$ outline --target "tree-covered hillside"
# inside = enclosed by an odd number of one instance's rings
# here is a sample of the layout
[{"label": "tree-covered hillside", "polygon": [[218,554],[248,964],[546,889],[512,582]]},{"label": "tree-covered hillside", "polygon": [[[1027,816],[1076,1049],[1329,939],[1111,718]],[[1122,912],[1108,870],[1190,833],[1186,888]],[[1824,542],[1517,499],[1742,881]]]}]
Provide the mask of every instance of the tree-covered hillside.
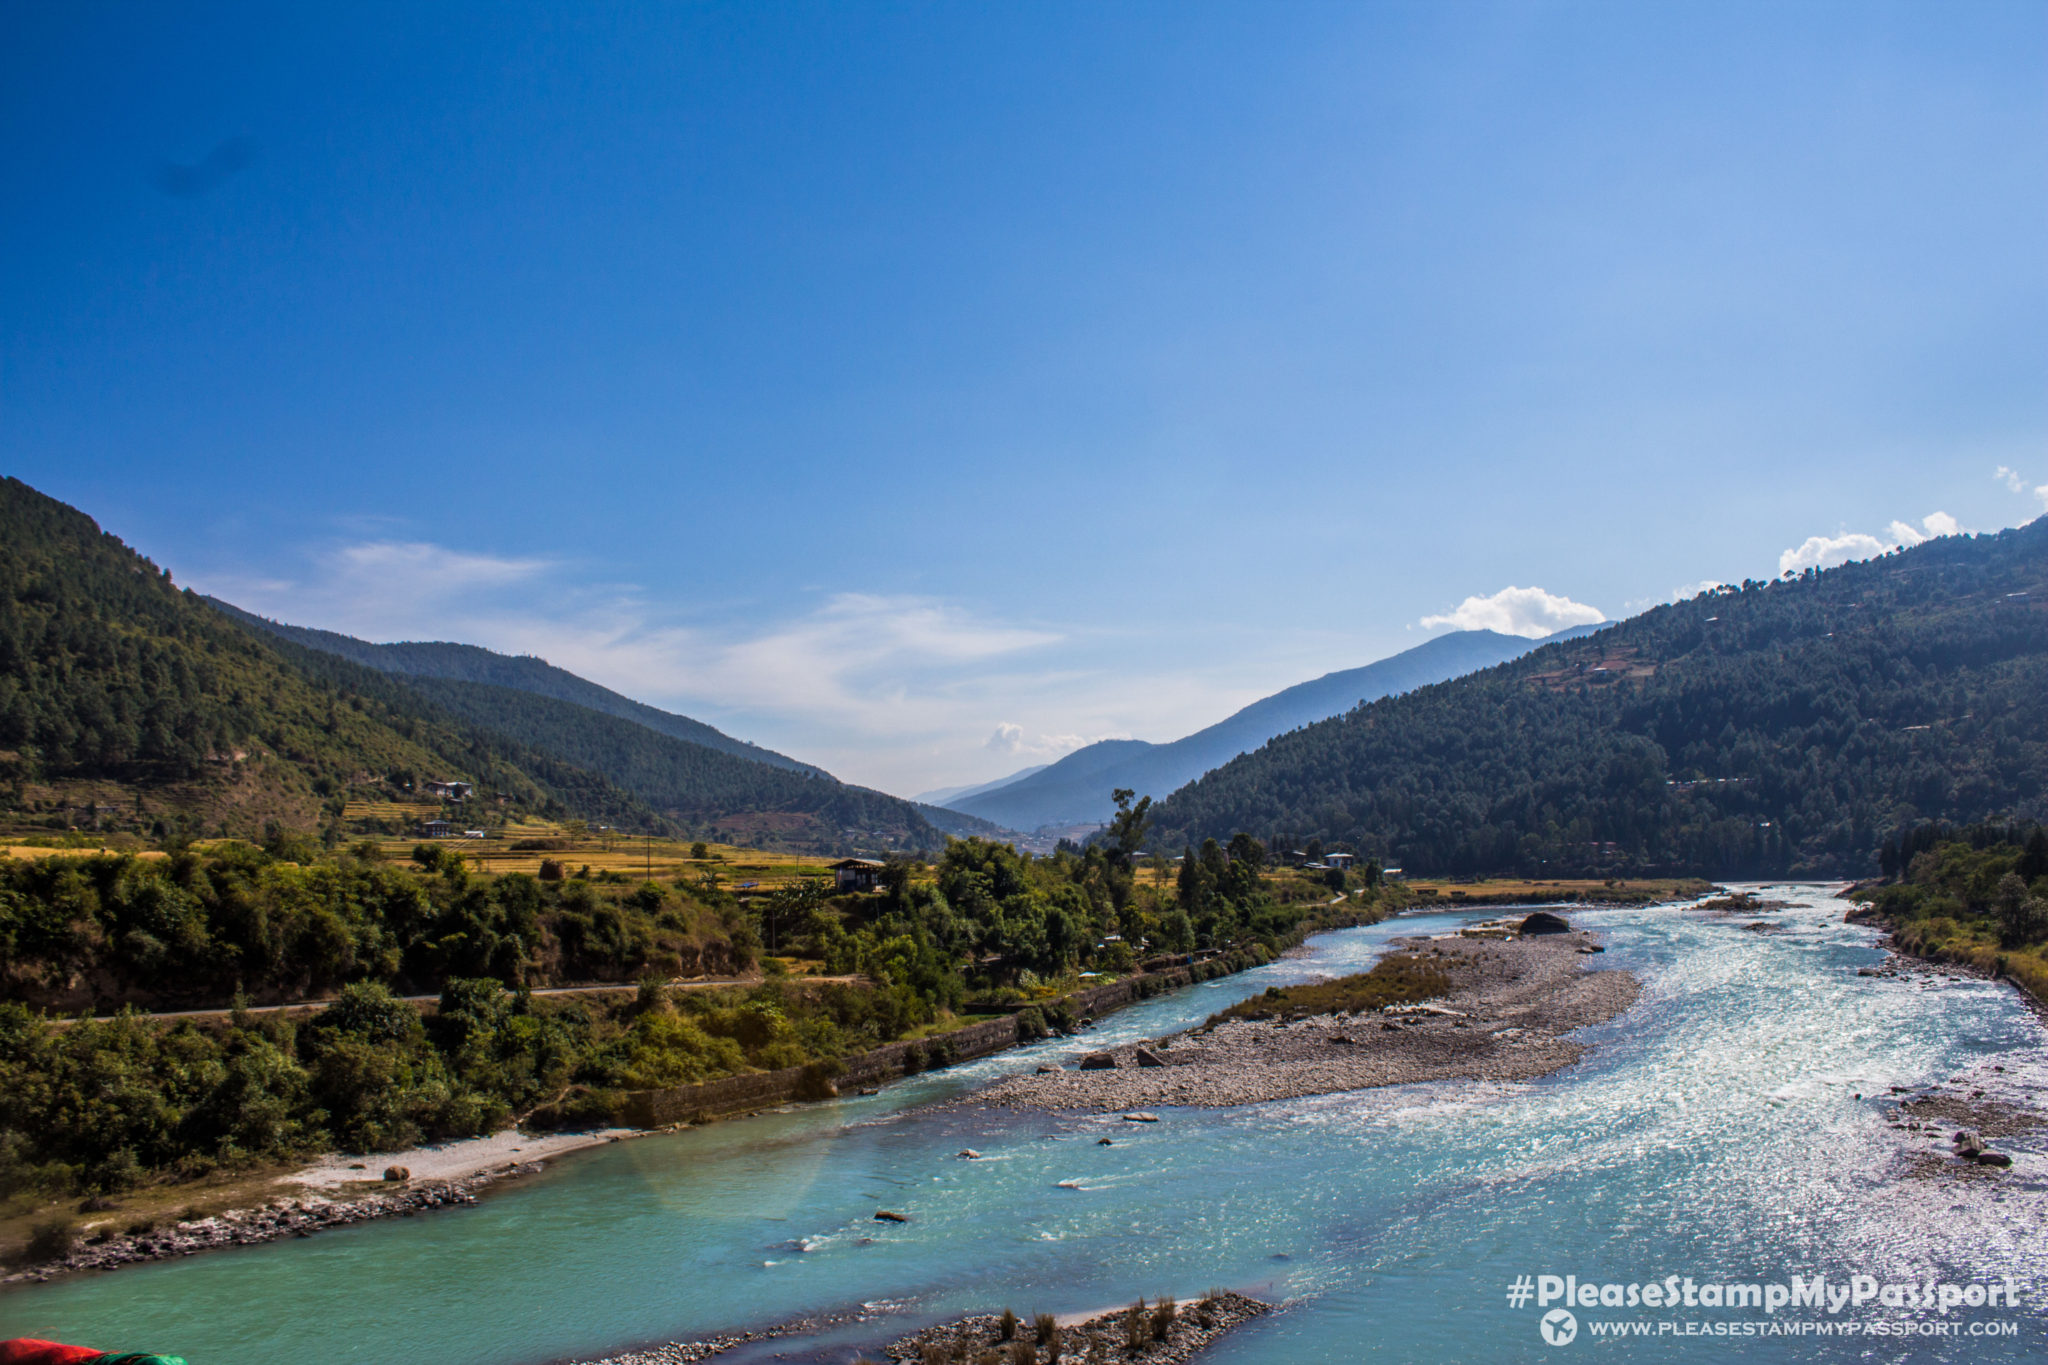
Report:
[{"label": "tree-covered hillside", "polygon": [[1319,835],[1419,873],[1588,874],[1622,869],[1722,876],[1871,873],[1879,846],[1900,827],[1931,818],[1958,823],[2048,815],[2048,518],[1998,535],[1945,538],[1861,564],[1705,594],[1476,675],[1377,702],[1282,737],[1171,795],[1156,814],[1172,845],[1247,829],[1291,841]]},{"label": "tree-covered hillside", "polygon": [[553,698],[487,684],[411,676],[404,681],[446,711],[581,768],[598,773],[686,827],[701,831],[737,813],[768,812],[808,817],[809,832],[786,831],[815,846],[890,845],[907,848],[941,849],[946,840],[909,801],[748,759],[663,735],[642,725]]},{"label": "tree-covered hillside", "polygon": [[488,684],[549,697],[640,724],[663,735],[765,764],[815,776],[826,776],[823,770],[754,744],[729,736],[709,725],[635,701],[533,656],[508,656],[473,645],[445,642],[371,643],[338,633],[276,622],[212,597],[206,601],[239,621],[312,650],[334,654],[378,671],[415,677]]},{"label": "tree-covered hillside", "polygon": [[[1112,813],[1111,792],[1121,788],[1164,794],[1294,728],[1339,715],[1361,703],[1470,673],[1521,656],[1537,646],[1535,641],[1484,630],[1453,632],[1371,664],[1333,673],[1288,688],[1245,707],[1224,720],[1164,745],[1134,740],[1105,740],[1086,746],[1037,771],[981,792],[956,794],[949,802],[955,809],[1019,830],[1107,821]],[[1595,628],[1579,626],[1558,637],[1574,638]]]},{"label": "tree-covered hillside", "polygon": [[363,669],[353,678],[364,687],[310,675],[258,638],[226,619],[81,513],[11,478],[0,480],[0,784],[0,807],[21,816],[31,806],[63,803],[66,785],[88,784],[101,797],[113,790],[136,809],[204,814],[189,832],[257,832],[269,820],[310,828],[337,813],[349,789],[402,784],[414,775],[465,779],[508,797],[514,808],[565,813],[595,796],[622,818],[652,818],[645,808],[583,775],[557,772],[567,791],[524,769],[512,751]]}]

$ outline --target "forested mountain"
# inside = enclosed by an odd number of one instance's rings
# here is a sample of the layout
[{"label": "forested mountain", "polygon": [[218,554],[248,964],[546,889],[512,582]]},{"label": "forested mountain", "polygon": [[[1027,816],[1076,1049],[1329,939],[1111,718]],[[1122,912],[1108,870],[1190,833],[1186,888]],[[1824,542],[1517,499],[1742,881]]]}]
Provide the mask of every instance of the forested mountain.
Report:
[{"label": "forested mountain", "polygon": [[1876,870],[1876,850],[1897,828],[1928,818],[1958,823],[2048,815],[2048,517],[1998,535],[1947,537],[1863,563],[1705,594],[1469,677],[1385,699],[1281,737],[1173,794],[1155,813],[1172,846],[1247,829],[1291,842],[1317,835],[1421,873],[1579,874],[1623,869],[1716,875],[1859,875]]},{"label": "forested mountain", "polygon": [[410,675],[404,682],[453,715],[604,777],[693,831],[723,827],[742,834],[764,814],[804,818],[799,828],[782,821],[784,837],[807,835],[818,846],[886,843],[903,847],[940,848],[946,840],[910,801],[844,784],[826,775],[793,771],[673,738],[645,726],[550,697],[484,683]]},{"label": "forested mountain", "polygon": [[521,764],[520,753],[363,670],[364,689],[310,675],[218,613],[77,511],[9,477],[0,481],[0,784],[0,810],[16,821],[77,822],[82,813],[117,808],[123,821],[153,831],[260,833],[268,821],[306,829],[334,818],[350,789],[401,787],[415,775],[462,777],[524,809],[553,814],[597,808],[631,824],[652,820],[652,812],[591,774]]},{"label": "forested mountain", "polygon": [[824,770],[728,735],[704,723],[635,701],[533,656],[508,656],[473,645],[445,642],[372,643],[338,633],[275,622],[216,598],[204,599],[233,618],[310,649],[337,655],[381,672],[492,685],[549,697],[633,722],[670,737],[768,765],[825,777]]},{"label": "forested mountain", "polygon": [[[1363,702],[1452,678],[1515,658],[1545,643],[1484,630],[1451,633],[1370,665],[1331,673],[1267,697],[1200,731],[1164,745],[1135,740],[1102,741],[1085,747],[1040,770],[983,789],[953,794],[947,805],[1019,831],[1108,820],[1113,789],[1122,788],[1163,796],[1230,759],[1292,729],[1340,714]],[[1577,627],[1549,639],[1573,639],[1600,627]]]},{"label": "forested mountain", "polygon": [[[593,775],[691,833],[728,837],[737,842],[818,852],[943,847],[946,834],[989,836],[1002,832],[986,821],[842,783],[822,770],[725,736],[707,726],[624,698],[537,659],[511,658],[467,645],[371,645],[344,635],[274,623],[208,598],[233,619],[271,639],[301,670],[355,687],[400,692],[565,769]],[[448,675],[456,671],[517,679],[520,685],[503,685]],[[685,736],[699,731],[717,737],[719,746],[701,744]],[[582,705],[582,695],[607,700],[604,709]],[[609,807],[590,814],[611,823]],[[365,664],[362,659],[381,659],[385,667]]]},{"label": "forested mountain", "polygon": [[[915,804],[839,783],[822,772],[723,737],[723,749],[676,738],[645,723],[528,690],[379,669],[217,609],[98,528],[87,516],[14,480],[0,481],[0,819],[21,828],[87,826],[161,839],[226,833],[261,837],[269,827],[351,833],[342,820],[348,800],[414,800],[425,779],[470,781],[486,800],[481,822],[524,813],[638,829],[725,835],[738,842],[823,851],[942,847],[944,835]],[[611,697],[624,710],[636,705],[543,664],[433,646],[479,669],[505,665],[528,682]],[[941,821],[963,833],[989,829],[968,817],[946,814]],[[696,724],[642,707],[671,728]]]}]

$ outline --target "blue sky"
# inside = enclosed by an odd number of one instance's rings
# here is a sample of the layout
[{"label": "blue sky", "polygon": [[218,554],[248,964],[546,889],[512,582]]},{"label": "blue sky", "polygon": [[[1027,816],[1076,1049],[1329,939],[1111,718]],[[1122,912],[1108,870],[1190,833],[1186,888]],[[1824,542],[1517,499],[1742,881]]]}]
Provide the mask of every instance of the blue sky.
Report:
[{"label": "blue sky", "polygon": [[1388,654],[1465,623],[1524,629],[1625,614],[1690,587],[2038,516],[2048,493],[2048,8],[2037,4],[680,5],[12,5],[0,17],[0,468],[80,506],[187,582],[282,618],[378,638],[453,638],[528,652],[897,792],[986,779],[1102,734],[1172,739],[1280,686]]}]

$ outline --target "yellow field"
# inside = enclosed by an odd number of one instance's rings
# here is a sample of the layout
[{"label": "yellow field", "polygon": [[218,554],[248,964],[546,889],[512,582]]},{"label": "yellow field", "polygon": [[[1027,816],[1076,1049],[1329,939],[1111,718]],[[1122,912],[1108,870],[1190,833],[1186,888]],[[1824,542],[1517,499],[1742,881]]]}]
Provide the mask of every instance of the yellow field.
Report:
[{"label": "yellow field", "polygon": [[[49,857],[87,857],[110,851],[100,847],[84,848],[79,847],[57,848],[29,845],[0,845],[0,856],[9,856],[26,859],[37,859]],[[167,858],[167,853],[154,850],[135,851],[128,856],[149,859]]]},{"label": "yellow field", "polygon": [[[610,871],[634,877],[697,879],[714,872],[725,889],[736,889],[751,881],[764,890],[806,876],[830,875],[825,870],[834,858],[765,852],[727,844],[706,843],[707,858],[701,862],[690,859],[692,842],[601,833],[573,837],[561,826],[530,822],[503,828],[502,837],[485,840],[448,839],[433,841],[447,853],[461,856],[474,868],[494,874],[517,872],[537,874],[544,859],[553,859],[574,874],[587,866],[594,873]],[[422,840],[416,837],[378,838],[379,847],[392,859],[405,859]],[[561,848],[513,850],[511,844],[527,840],[548,840]]]}]

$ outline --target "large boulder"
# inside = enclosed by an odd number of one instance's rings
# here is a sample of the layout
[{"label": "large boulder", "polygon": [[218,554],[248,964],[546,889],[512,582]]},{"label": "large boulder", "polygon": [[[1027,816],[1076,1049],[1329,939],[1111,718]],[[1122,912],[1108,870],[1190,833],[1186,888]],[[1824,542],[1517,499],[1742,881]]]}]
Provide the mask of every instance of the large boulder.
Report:
[{"label": "large boulder", "polygon": [[1139,1047],[1134,1050],[1134,1055],[1137,1065],[1142,1068],[1156,1068],[1168,1066],[1166,1062],[1149,1048]]},{"label": "large boulder", "polygon": [[1519,927],[1519,932],[1524,935],[1537,935],[1571,933],[1571,927],[1565,919],[1555,914],[1545,911],[1537,911],[1524,918]]},{"label": "large boulder", "polygon": [[1079,1064],[1079,1069],[1085,1071],[1107,1069],[1116,1069],[1116,1060],[1113,1054],[1108,1052],[1097,1052],[1084,1055]]}]

